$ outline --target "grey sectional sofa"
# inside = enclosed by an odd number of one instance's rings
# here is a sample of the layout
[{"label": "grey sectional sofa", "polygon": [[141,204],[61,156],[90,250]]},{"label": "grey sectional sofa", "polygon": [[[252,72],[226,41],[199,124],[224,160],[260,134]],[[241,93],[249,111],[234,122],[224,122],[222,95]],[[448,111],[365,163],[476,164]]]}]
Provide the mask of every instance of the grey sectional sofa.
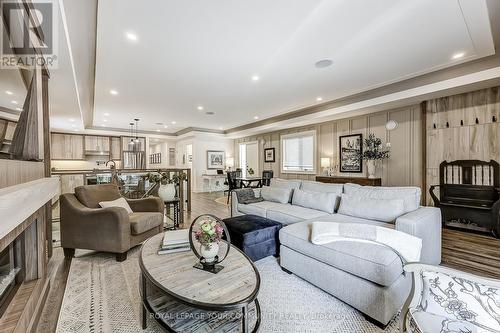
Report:
[{"label": "grey sectional sofa", "polygon": [[[264,197],[264,201],[251,204],[238,203],[236,192],[232,194],[232,215],[252,214],[265,217],[285,224],[280,233],[280,265],[286,270],[293,273],[351,305],[382,326],[387,324],[402,307],[409,294],[411,286],[410,278],[403,273],[403,265],[398,255],[390,249],[379,244],[345,241],[316,246],[310,240],[311,224],[315,221],[346,223],[359,223],[377,225],[395,229],[421,238],[423,244],[421,262],[436,265],[441,262],[441,215],[439,209],[432,207],[420,207],[421,190],[417,187],[366,187],[353,184],[326,184],[309,181],[273,179],[270,188],[255,189],[256,197]],[[291,193],[288,199],[287,190]]]}]

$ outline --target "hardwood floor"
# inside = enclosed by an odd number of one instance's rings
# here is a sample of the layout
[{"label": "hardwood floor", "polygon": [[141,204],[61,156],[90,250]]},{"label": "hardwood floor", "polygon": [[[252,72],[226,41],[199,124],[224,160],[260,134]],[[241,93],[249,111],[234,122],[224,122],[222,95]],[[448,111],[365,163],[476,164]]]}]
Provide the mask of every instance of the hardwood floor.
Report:
[{"label": "hardwood floor", "polygon": [[457,230],[443,229],[442,262],[443,265],[486,277],[500,279],[500,239],[496,239],[492,237],[458,231]]},{"label": "hardwood floor", "polygon": [[[443,265],[461,270],[488,277],[500,278],[500,240],[489,237],[450,230],[443,230]],[[62,248],[54,248],[54,254],[49,263],[49,275],[51,279],[51,288],[45,308],[40,319],[37,332],[44,333],[50,333],[55,331],[69,271],[71,261],[64,259]],[[214,201],[223,196],[222,192],[217,193],[193,193],[192,200],[192,213],[184,212],[184,221],[189,222],[198,216],[205,213],[210,213],[222,218],[230,217],[230,207]],[[182,227],[188,228],[189,223],[185,223]],[[77,257],[81,250],[76,250]]]}]

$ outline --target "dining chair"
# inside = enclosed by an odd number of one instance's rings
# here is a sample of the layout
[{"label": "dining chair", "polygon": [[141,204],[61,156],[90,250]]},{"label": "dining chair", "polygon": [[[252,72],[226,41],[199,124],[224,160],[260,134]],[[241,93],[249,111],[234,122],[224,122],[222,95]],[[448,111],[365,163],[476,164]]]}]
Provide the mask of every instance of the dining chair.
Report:
[{"label": "dining chair", "polygon": [[270,186],[271,179],[273,178],[273,170],[264,170],[262,173],[262,185],[265,186]]},{"label": "dining chair", "polygon": [[229,204],[229,200],[231,196],[232,191],[233,191],[239,188],[237,179],[236,178],[238,177],[237,173],[239,172],[235,171],[228,171],[227,173],[227,177],[228,189],[224,191],[224,193],[226,192],[228,193],[227,200],[227,204]]}]

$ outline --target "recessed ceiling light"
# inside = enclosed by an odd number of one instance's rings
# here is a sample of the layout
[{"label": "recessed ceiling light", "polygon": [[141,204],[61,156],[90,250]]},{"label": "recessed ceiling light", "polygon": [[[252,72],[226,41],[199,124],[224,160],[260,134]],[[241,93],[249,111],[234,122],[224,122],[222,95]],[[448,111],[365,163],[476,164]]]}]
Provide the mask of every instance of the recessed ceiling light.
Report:
[{"label": "recessed ceiling light", "polygon": [[107,119],[103,119],[103,122],[107,122]]},{"label": "recessed ceiling light", "polygon": [[170,122],[174,125],[176,124],[176,121],[174,121]]},{"label": "recessed ceiling light", "polygon": [[169,127],[166,125],[164,125],[165,130],[167,128]]},{"label": "recessed ceiling light", "polygon": [[200,111],[204,110],[204,107],[203,106],[199,106],[196,108]]},{"label": "recessed ceiling light", "polygon": [[11,103],[17,105],[18,103],[18,102],[14,100],[12,101],[11,102]]},{"label": "recessed ceiling light", "polygon": [[318,97],[317,96],[316,101],[320,102],[324,99],[322,97]]},{"label": "recessed ceiling light", "polygon": [[13,95],[13,92],[8,90],[7,90],[4,92],[8,95]]},{"label": "recessed ceiling light", "polygon": [[459,59],[463,57],[466,54],[463,52],[459,52],[455,54],[452,57],[453,60]]},{"label": "recessed ceiling light", "polygon": [[111,115],[107,112],[103,114],[105,115],[103,116],[109,116]]},{"label": "recessed ceiling light", "polygon": [[156,129],[156,132],[160,132],[160,129]]},{"label": "recessed ceiling light", "polygon": [[258,75],[254,75],[251,77],[252,81],[256,81],[255,82],[260,80],[260,77]]},{"label": "recessed ceiling light", "polygon": [[18,111],[22,111],[22,109],[18,107],[15,109]]},{"label": "recessed ceiling light", "polygon": [[130,32],[128,32],[125,34],[127,39],[131,41],[136,41],[138,40],[138,36],[134,33]]},{"label": "recessed ceiling light", "polygon": [[223,127],[219,127],[219,130],[223,130]]},{"label": "recessed ceiling light", "polygon": [[74,124],[70,125],[74,128],[77,126]]},{"label": "recessed ceiling light", "polygon": [[324,68],[328,67],[332,65],[333,61],[329,59],[324,59],[320,60],[315,63],[315,67],[318,68]]},{"label": "recessed ceiling light", "polygon": [[101,127],[106,127],[106,125],[104,124],[102,124]]},{"label": "recessed ceiling light", "polygon": [[73,131],[77,132],[80,131],[76,128],[74,128]]},{"label": "recessed ceiling light", "polygon": [[254,116],[254,119],[257,120],[260,118],[258,116]]},{"label": "recessed ceiling light", "polygon": [[118,95],[118,91],[114,90],[110,90],[110,94],[113,95]]},{"label": "recessed ceiling light", "polygon": [[74,122],[76,120],[72,118],[69,119],[70,122]]}]

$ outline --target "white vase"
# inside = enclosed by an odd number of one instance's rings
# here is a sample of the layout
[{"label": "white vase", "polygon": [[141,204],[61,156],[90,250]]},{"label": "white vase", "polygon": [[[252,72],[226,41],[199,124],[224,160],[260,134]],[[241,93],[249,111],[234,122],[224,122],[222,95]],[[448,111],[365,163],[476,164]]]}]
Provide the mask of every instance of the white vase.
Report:
[{"label": "white vase", "polygon": [[368,178],[372,179],[376,178],[375,174],[376,170],[376,167],[375,160],[367,160],[367,164]]},{"label": "white vase", "polygon": [[217,243],[211,243],[209,244],[201,245],[200,250],[200,255],[204,258],[206,263],[211,263],[215,261],[215,257],[218,255],[219,249],[219,244]]},{"label": "white vase", "polygon": [[167,184],[163,185],[160,185],[158,192],[159,197],[164,201],[170,201],[174,199],[176,194],[175,185],[173,184]]}]

